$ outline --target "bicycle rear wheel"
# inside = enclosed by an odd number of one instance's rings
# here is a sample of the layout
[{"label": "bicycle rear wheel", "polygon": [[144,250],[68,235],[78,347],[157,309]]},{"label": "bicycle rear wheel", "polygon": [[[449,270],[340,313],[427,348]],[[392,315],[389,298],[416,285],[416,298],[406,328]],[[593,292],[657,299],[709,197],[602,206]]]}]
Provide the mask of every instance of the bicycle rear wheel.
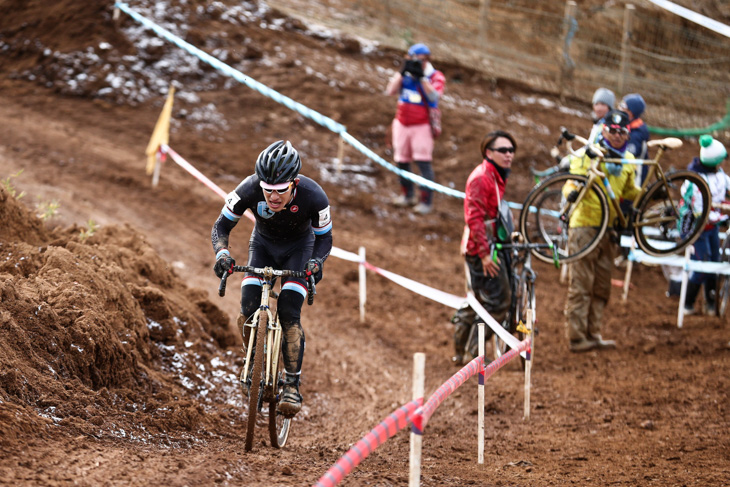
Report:
[{"label": "bicycle rear wheel", "polygon": [[255,331],[256,335],[256,346],[253,367],[251,373],[251,381],[248,399],[248,414],[245,443],[245,451],[252,451],[257,416],[261,402],[260,400],[263,371],[263,364],[265,360],[265,346],[268,316],[267,313],[261,312],[259,318],[259,322]]},{"label": "bicycle rear wheel", "polygon": [[[709,187],[703,178],[696,173],[689,171],[678,171],[666,174],[667,186],[660,180],[651,185],[638,204],[638,209],[634,223],[634,235],[640,249],[652,256],[660,256],[678,253],[696,241],[703,230],[710,212],[711,198]],[[697,216],[697,209],[702,210]]]},{"label": "bicycle rear wheel", "polygon": [[271,444],[274,448],[280,448],[284,447],[288,439],[292,418],[287,418],[277,412],[277,406],[278,400],[281,396],[284,382],[284,376],[283,355],[279,352],[279,356],[274,387],[275,389],[275,397],[269,404],[269,408],[268,412],[269,418],[269,433]]},{"label": "bicycle rear wheel", "polygon": [[[725,274],[718,274],[715,300],[716,306],[716,313],[718,317],[724,318],[727,312],[728,304],[730,301],[730,276]],[[730,238],[726,237],[721,248],[720,261],[723,263],[730,263]]]},{"label": "bicycle rear wheel", "polygon": [[[524,203],[520,216],[520,230],[527,242],[540,244],[551,243],[557,248],[559,262],[566,263],[580,259],[595,248],[604,234],[608,225],[609,212],[607,197],[597,185],[593,185],[577,204],[568,202],[562,192],[564,185],[571,184],[578,191],[582,191],[588,183],[588,177],[566,173],[559,173],[544,180],[529,193]],[[598,223],[593,236],[580,248],[570,249],[568,245],[569,231],[569,221],[578,204],[591,203],[595,208],[595,213]],[[553,251],[548,248],[532,250],[534,256],[545,262],[553,263]]]}]

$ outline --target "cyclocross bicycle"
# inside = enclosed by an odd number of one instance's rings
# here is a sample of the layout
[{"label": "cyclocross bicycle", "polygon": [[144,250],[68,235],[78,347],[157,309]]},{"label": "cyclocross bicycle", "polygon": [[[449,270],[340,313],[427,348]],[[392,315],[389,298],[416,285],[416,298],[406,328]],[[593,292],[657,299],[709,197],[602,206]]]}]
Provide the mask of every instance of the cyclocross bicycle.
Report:
[{"label": "cyclocross bicycle", "polygon": [[312,305],[315,292],[314,276],[307,271],[277,270],[270,267],[258,268],[250,266],[234,266],[231,273],[225,273],[221,279],[219,290],[220,297],[225,295],[226,281],[232,272],[248,272],[263,279],[260,306],[244,323],[239,323],[245,347],[245,359],[240,381],[244,397],[248,396],[248,413],[245,444],[246,451],[252,450],[257,414],[268,415],[268,426],[271,445],[276,448],[281,448],[286,444],[292,420],[277,412],[276,407],[281,396],[284,384],[284,371],[281,346],[282,342],[282,329],[277,313],[272,313],[270,306],[270,298],[277,299],[279,295],[273,290],[277,277],[294,277],[307,279],[308,287],[308,304]]},{"label": "cyclocross bicycle", "polygon": [[[532,250],[550,250],[553,256],[553,264],[559,268],[558,251],[551,243],[527,243],[519,232],[513,232],[511,236],[511,243],[492,243],[492,259],[497,262],[497,251],[502,249],[510,251],[510,265],[509,280],[512,291],[512,297],[505,327],[512,334],[516,335],[519,340],[523,341],[528,331],[526,327],[528,311],[531,312],[533,325],[531,350],[534,349],[536,330],[534,326],[537,322],[536,309],[535,285],[537,274],[533,269],[531,263]],[[500,357],[508,351],[508,345],[494,333],[493,336],[493,347],[495,359]],[[526,359],[521,358],[523,369]]]},{"label": "cyclocross bicycle", "polygon": [[[528,243],[552,243],[558,250],[558,258],[565,263],[580,259],[594,249],[608,230],[609,222],[609,203],[616,210],[617,222],[614,227],[621,234],[633,234],[640,249],[651,256],[661,256],[680,252],[697,239],[702,231],[709,215],[711,198],[709,187],[703,178],[694,172],[683,170],[665,173],[659,164],[662,155],[668,149],[680,147],[682,143],[678,138],[669,138],[647,142],[650,148],[656,146],[657,152],[653,159],[626,160],[606,157],[605,149],[595,144],[589,144],[583,138],[565,131],[563,135],[568,142],[568,149],[576,158],[584,155],[573,150],[571,141],[578,140],[592,159],[587,176],[560,172],[541,181],[527,196],[520,217],[520,230]],[[601,161],[609,163],[648,165],[649,171],[630,210],[624,213],[608,182],[607,176],[598,169]],[[567,244],[569,236],[568,230],[570,219],[578,205],[587,198],[596,206],[600,223],[586,245],[571,252]],[[534,256],[549,263],[553,258],[552,251],[538,248],[533,250]],[[577,190],[577,196],[572,202],[567,200],[562,190],[567,185]]]}]

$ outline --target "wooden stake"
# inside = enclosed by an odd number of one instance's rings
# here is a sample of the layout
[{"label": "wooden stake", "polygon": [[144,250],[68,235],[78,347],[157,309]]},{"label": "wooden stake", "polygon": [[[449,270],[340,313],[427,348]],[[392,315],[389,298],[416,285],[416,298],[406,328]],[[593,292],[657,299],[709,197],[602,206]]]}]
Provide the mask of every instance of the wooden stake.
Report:
[{"label": "wooden stake", "polygon": [[631,258],[635,249],[635,239],[632,235],[631,240],[629,256],[627,258],[627,265],[624,280],[622,299],[623,303],[627,301],[633,265]]},{"label": "wooden stake", "polygon": [[360,246],[359,249],[358,254],[361,260],[358,268],[359,278],[359,299],[360,321],[362,324],[365,320],[366,289],[366,269],[364,265],[366,258],[366,251],[365,247]]},{"label": "wooden stake", "polygon": [[685,249],[685,262],[682,274],[682,279],[677,318],[677,324],[678,328],[682,328],[686,295],[689,276],[689,270],[688,268],[690,260],[690,256],[694,253],[694,247],[690,245]]},{"label": "wooden stake", "polygon": [[[412,431],[410,437],[410,462],[409,487],[420,487],[421,462],[422,444],[422,434],[417,434]],[[424,397],[425,383],[425,353],[414,353],[413,381],[413,399],[416,400]]]},{"label": "wooden stake", "polygon": [[344,162],[344,149],[345,151],[344,139],[340,136],[338,146],[338,151],[336,167],[336,171],[338,176],[342,173],[342,166]]},{"label": "wooden stake", "polygon": [[527,322],[526,326],[528,331],[528,336],[530,340],[530,351],[526,354],[525,367],[524,403],[524,413],[523,415],[525,420],[530,420],[530,405],[531,383],[531,378],[532,356],[533,352],[532,347],[532,342],[534,338],[533,327],[533,309],[527,309]]},{"label": "wooden stake", "polygon": [[627,73],[630,66],[630,47],[632,35],[632,17],[635,10],[635,6],[631,4],[626,4],[624,14],[623,32],[621,46],[620,71],[620,76],[618,82],[618,95],[622,97],[625,93]]},{"label": "wooden stake", "polygon": [[478,464],[484,464],[485,437],[484,424],[484,409],[485,405],[484,386],[485,379],[484,376],[484,364],[486,360],[485,353],[485,324],[480,322],[478,326],[479,354],[483,359],[478,376],[479,380],[478,381]]}]

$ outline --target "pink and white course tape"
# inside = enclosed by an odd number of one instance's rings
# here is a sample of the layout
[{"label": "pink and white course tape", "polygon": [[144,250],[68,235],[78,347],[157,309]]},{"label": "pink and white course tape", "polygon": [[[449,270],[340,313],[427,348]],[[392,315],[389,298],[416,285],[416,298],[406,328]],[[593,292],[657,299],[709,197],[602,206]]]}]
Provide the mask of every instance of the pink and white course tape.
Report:
[{"label": "pink and white course tape", "polygon": [[351,448],[321,477],[314,487],[333,487],[339,484],[362,461],[379,446],[407,426],[408,421],[413,412],[423,404],[423,397],[403,405],[387,417]]},{"label": "pink and white course tape", "polygon": [[434,393],[425,404],[414,413],[412,417],[412,431],[417,434],[422,434],[426,424],[439,405],[467,380],[478,373],[482,370],[484,371],[484,378],[479,377],[481,383],[506,364],[517,356],[523,351],[529,351],[530,345],[529,338],[519,343],[518,347],[510,350],[499,358],[493,361],[484,368],[484,357],[482,356],[475,358],[455,374]]}]

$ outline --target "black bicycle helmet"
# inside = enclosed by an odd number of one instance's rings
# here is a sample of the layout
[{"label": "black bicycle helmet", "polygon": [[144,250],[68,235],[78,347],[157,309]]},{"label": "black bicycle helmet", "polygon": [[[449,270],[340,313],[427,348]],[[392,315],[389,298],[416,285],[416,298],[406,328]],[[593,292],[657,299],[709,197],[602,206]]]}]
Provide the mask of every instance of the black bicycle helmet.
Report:
[{"label": "black bicycle helmet", "polygon": [[301,159],[296,149],[294,149],[290,142],[280,140],[272,144],[260,153],[255,166],[255,172],[259,179],[267,184],[274,185],[289,182],[294,180],[298,174],[301,168]]}]

